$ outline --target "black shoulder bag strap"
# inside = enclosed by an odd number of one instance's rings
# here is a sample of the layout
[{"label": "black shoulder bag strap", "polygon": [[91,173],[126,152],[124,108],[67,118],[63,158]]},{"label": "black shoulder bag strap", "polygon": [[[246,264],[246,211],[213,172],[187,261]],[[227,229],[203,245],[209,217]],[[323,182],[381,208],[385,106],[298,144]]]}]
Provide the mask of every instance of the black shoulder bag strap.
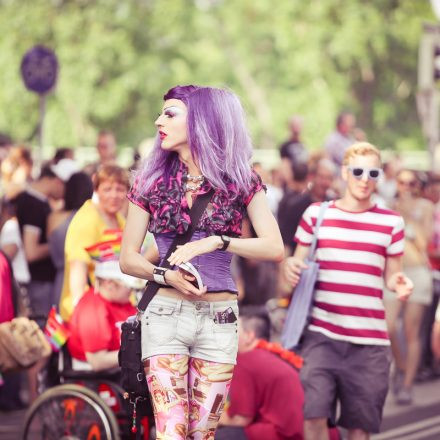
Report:
[{"label": "black shoulder bag strap", "polygon": [[[177,234],[169,248],[164,258],[161,263],[161,267],[165,268],[169,268],[171,267],[168,261],[169,256],[173,253],[177,246],[185,244],[190,240],[201,217],[215,190],[212,189],[206,193],[199,195],[194,202],[189,214],[191,222],[187,230],[184,234]],[[143,313],[158,290],[161,286],[153,281],[148,281],[142,297],[138,304],[137,308],[140,313]]]}]

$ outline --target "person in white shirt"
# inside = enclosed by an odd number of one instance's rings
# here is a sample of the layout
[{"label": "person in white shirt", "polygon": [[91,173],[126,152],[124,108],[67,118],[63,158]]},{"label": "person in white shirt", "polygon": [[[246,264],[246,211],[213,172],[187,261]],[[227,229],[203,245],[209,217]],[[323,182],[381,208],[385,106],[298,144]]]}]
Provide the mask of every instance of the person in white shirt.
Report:
[{"label": "person in white shirt", "polygon": [[11,261],[14,276],[16,281],[22,286],[30,282],[30,275],[19,228],[18,222],[15,216],[15,209],[13,201],[3,201],[2,206],[2,210],[5,220],[0,231],[0,247],[2,250]]}]

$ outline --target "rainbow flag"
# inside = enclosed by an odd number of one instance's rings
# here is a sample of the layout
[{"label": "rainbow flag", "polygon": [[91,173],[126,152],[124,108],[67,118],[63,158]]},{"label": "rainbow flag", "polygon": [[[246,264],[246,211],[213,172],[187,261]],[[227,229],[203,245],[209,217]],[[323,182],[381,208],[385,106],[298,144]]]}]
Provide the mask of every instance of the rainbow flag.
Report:
[{"label": "rainbow flag", "polygon": [[86,248],[85,249],[89,254],[92,259],[97,262],[101,262],[115,260],[117,261],[119,258],[121,248],[122,230],[118,229],[104,231],[103,236],[101,241],[93,245]]},{"label": "rainbow flag", "polygon": [[104,243],[99,243],[90,247],[86,248],[87,251],[92,259],[100,262],[117,259],[120,253],[121,244],[120,241],[109,241]]},{"label": "rainbow flag", "polygon": [[57,352],[60,351],[61,347],[65,344],[70,334],[69,330],[61,317],[56,311],[55,307],[52,307],[49,313],[44,332],[47,339],[51,345],[53,350]]}]

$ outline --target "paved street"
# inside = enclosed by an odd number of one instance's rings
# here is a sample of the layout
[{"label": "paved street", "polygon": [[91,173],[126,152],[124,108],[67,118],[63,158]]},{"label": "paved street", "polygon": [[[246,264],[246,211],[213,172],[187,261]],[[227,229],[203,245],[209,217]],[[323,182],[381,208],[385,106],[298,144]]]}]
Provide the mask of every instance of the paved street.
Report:
[{"label": "paved street", "polygon": [[24,420],[25,414],[25,410],[20,411],[8,412],[0,412],[0,440],[19,440],[19,434]]},{"label": "paved street", "polygon": [[[415,385],[415,395],[414,404],[410,406],[401,406],[395,405],[391,396],[388,397],[384,414],[383,429],[380,434],[372,436],[372,440],[436,440],[440,439],[440,379]],[[24,418],[25,411],[17,411],[13,412],[5,413],[0,412],[0,440],[19,440],[19,434]]]},{"label": "paved street", "polygon": [[387,399],[382,428],[382,433],[372,436],[372,440],[436,440],[440,439],[440,378],[435,381],[432,381],[416,384],[414,391],[414,404],[409,406],[400,406],[395,404],[391,395]]}]

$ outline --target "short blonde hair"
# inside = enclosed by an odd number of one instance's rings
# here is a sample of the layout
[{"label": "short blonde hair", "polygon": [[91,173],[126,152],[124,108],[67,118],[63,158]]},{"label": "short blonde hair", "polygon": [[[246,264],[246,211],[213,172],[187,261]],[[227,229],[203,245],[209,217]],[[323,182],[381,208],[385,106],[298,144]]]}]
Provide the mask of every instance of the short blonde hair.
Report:
[{"label": "short blonde hair", "polygon": [[350,159],[358,155],[363,156],[370,155],[376,155],[381,163],[381,154],[378,148],[371,144],[367,142],[357,142],[350,146],[345,152],[343,160],[343,165],[348,165]]},{"label": "short blonde hair", "polygon": [[95,174],[94,173],[93,179],[94,189],[97,190],[101,183],[105,181],[113,181],[126,186],[127,190],[130,188],[129,175],[127,171],[119,166],[117,165],[109,164],[100,166]]}]

